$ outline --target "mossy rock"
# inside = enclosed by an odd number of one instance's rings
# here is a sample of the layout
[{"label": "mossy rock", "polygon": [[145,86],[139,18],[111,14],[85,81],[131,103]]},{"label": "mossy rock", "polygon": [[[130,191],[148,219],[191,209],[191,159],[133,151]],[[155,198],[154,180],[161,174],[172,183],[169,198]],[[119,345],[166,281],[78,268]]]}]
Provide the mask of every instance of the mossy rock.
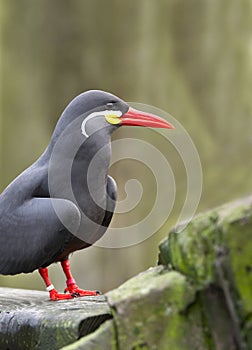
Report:
[{"label": "mossy rock", "polygon": [[202,311],[199,304],[196,302],[196,288],[181,274],[174,271],[168,271],[164,266],[159,266],[148,270],[131,279],[115,290],[108,293],[107,296],[108,301],[113,310],[114,321],[116,325],[119,348],[124,350],[131,349],[162,349],[185,350],[190,349],[199,350],[210,349],[208,346],[208,333],[207,329],[204,325]]},{"label": "mossy rock", "polygon": [[249,343],[252,336],[251,322],[249,322],[252,312],[252,196],[244,199],[227,204],[218,208],[199,215],[190,222],[185,229],[180,233],[177,227],[171,231],[166,239],[161,242],[160,246],[159,263],[164,264],[190,278],[197,286],[198,290],[203,290],[213,285],[219,288],[223,291],[232,322],[237,334],[238,340],[242,347],[245,339]]}]

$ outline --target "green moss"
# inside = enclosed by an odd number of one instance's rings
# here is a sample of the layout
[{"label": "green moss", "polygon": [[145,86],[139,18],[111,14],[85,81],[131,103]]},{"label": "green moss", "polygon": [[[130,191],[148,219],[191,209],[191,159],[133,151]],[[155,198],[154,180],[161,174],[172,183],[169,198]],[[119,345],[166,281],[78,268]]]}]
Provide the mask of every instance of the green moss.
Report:
[{"label": "green moss", "polygon": [[252,350],[252,315],[249,316],[244,325],[243,330],[244,338],[245,338],[248,345],[248,350]]},{"label": "green moss", "polygon": [[177,233],[175,230],[171,232],[168,238],[168,255],[170,262],[174,269],[181,272],[187,276],[191,277],[194,281],[200,285],[204,285],[213,282],[216,278],[214,264],[216,254],[215,247],[221,243],[221,234],[216,224],[216,213],[209,212],[208,214],[199,216],[192,221],[182,233]]},{"label": "green moss", "polygon": [[[188,308],[186,313],[182,313],[174,314],[169,325],[166,329],[161,341],[160,342],[160,349],[184,350],[191,349],[204,350],[208,350],[213,349],[208,328],[207,327],[204,322],[204,316],[199,299],[194,303]],[[167,343],[169,346],[166,347]]]},{"label": "green moss", "polygon": [[[204,331],[203,330],[200,304],[194,307],[188,315],[187,310],[190,304],[194,304],[196,295],[196,289],[187,279],[184,275],[174,271],[168,271],[162,266],[158,266],[138,275],[125,283],[117,289],[107,294],[108,300],[114,311],[113,314],[117,331],[119,348],[122,349],[165,349],[169,348],[174,349],[188,349],[188,343],[194,350],[203,349],[207,349]],[[193,327],[194,337],[192,337],[192,325]]]},{"label": "green moss", "polygon": [[[159,263],[164,263],[169,265],[175,270],[180,272],[192,280],[199,290],[204,294],[209,292],[208,286],[214,285],[224,297],[220,296],[217,298],[223,298],[222,303],[220,303],[214,314],[210,312],[216,302],[211,303],[213,296],[209,296],[209,309],[204,302],[204,309],[207,316],[210,327],[215,334],[215,342],[217,335],[223,324],[226,327],[224,331],[219,334],[218,342],[221,344],[225,337],[226,344],[232,344],[234,338],[228,338],[228,334],[235,328],[237,340],[241,345],[246,338],[248,343],[251,342],[251,328],[249,324],[246,320],[251,317],[252,309],[252,196],[244,199],[224,205],[212,211],[199,215],[192,220],[183,232],[179,233],[174,229],[160,245]],[[215,314],[221,311],[221,306],[225,306],[222,313],[221,321],[216,323]],[[215,331],[215,324],[219,324]]]},{"label": "green moss", "polygon": [[252,208],[250,204],[248,205],[235,208],[227,215],[226,214],[221,223],[223,228],[223,236],[228,249],[228,256],[231,272],[232,270],[232,282],[238,293],[240,298],[239,302],[245,319],[252,311]]},{"label": "green moss", "polygon": [[[132,278],[126,282],[118,288],[112,291],[107,294],[109,300],[113,300],[113,304],[118,303],[127,302],[129,298],[137,298],[138,300],[139,296],[145,297],[148,296],[153,292],[153,293],[162,291],[169,294],[169,302],[174,305],[180,310],[182,310],[193,300],[194,296],[194,287],[190,285],[187,285],[186,277],[177,272],[173,271],[168,273],[165,267],[161,266],[157,266],[159,267],[152,268]],[[187,286],[187,291],[185,294],[185,286]]]},{"label": "green moss", "polygon": [[169,248],[168,239],[166,238],[162,240],[159,245],[159,249],[158,264],[165,265],[169,265],[171,260],[169,254]]}]

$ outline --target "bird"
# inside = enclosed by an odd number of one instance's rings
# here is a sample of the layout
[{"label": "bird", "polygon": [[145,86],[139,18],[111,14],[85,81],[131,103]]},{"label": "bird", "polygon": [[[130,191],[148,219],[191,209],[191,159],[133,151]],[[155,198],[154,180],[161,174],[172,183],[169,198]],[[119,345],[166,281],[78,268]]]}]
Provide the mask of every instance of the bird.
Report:
[{"label": "bird", "polygon": [[[122,126],[140,126],[173,129],[172,125],[165,120],[155,115],[134,109],[127,103],[111,93],[100,90],[88,90],[75,97],[66,107],[62,113],[56,125],[49,143],[42,155],[7,186],[0,195],[0,275],[14,275],[22,273],[28,273],[38,270],[44,282],[51,300],[62,300],[85,296],[95,296],[102,293],[96,290],[86,290],[79,288],[71,272],[69,257],[73,252],[89,247],[102,237],[110,224],[115,208],[117,193],[116,181],[108,175],[111,153],[111,134]],[[50,279],[48,271],[49,265],[59,262],[66,277],[66,288],[62,294],[55,288]]]}]

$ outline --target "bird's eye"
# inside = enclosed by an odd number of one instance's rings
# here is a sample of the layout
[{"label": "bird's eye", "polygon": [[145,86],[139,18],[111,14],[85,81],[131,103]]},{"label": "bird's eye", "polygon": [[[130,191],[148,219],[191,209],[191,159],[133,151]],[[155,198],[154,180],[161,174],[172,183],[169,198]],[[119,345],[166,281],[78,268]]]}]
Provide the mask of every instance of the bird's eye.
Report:
[{"label": "bird's eye", "polygon": [[112,102],[108,103],[107,102],[106,107],[109,109],[113,108],[114,103]]}]

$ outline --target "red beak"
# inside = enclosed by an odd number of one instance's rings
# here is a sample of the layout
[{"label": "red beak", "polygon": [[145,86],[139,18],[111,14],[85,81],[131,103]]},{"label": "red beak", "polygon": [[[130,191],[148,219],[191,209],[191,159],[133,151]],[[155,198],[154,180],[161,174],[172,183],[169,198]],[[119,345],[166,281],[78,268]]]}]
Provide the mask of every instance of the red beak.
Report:
[{"label": "red beak", "polygon": [[159,128],[163,128],[174,129],[174,127],[166,121],[163,119],[155,115],[150,114],[145,112],[134,109],[130,107],[127,113],[126,113],[120,118],[121,120],[121,125],[136,126],[141,126]]}]

